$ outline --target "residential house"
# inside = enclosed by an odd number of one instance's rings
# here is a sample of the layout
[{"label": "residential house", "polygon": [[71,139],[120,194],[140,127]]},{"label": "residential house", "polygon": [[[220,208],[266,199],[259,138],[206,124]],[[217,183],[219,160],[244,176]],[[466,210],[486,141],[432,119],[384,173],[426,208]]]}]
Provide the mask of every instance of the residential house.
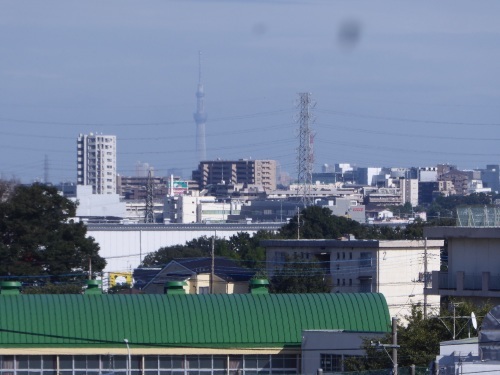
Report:
[{"label": "residential house", "polygon": [[[218,294],[249,293],[248,282],[254,275],[256,271],[239,266],[234,260],[218,257],[214,258],[214,266],[213,270],[214,274],[213,282],[211,282],[212,260],[209,256],[204,258],[185,258],[175,259],[170,262],[149,281],[144,286],[142,289],[144,293],[155,294],[163,294],[166,282],[173,281],[181,281],[185,282],[185,291],[189,294]],[[211,283],[214,289],[211,291]]]}]

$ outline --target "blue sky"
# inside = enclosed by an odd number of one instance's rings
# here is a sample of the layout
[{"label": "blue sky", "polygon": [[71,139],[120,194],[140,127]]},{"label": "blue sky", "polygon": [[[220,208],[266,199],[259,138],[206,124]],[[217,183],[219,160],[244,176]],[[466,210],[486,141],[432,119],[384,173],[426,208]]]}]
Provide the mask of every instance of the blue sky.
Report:
[{"label": "blue sky", "polygon": [[323,164],[347,162],[361,166],[429,166],[449,162],[465,169],[500,163],[500,24],[497,19],[500,9],[499,1],[340,1],[336,0],[314,1],[117,1],[0,1],[0,177],[18,177],[25,183],[43,177],[44,155],[48,155],[51,182],[76,180],[76,138],[79,133],[99,132],[118,135],[118,173],[133,175],[136,161],[149,162],[161,176],[170,168],[181,168],[186,178],[195,167],[195,125],[192,117],[196,104],[195,94],[198,77],[198,50],[203,52],[203,80],[206,94],[207,124],[207,154],[209,158],[267,158],[279,160],[284,170],[295,176],[295,157],[297,145],[296,101],[298,92],[311,92],[316,103],[314,128],[316,170]]}]

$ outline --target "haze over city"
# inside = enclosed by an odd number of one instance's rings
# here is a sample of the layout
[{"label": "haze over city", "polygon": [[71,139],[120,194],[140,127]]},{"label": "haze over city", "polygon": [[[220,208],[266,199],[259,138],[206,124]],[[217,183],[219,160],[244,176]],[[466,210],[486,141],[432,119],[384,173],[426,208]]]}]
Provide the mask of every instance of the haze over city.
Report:
[{"label": "haze over city", "polygon": [[76,141],[78,134],[91,132],[117,135],[118,173],[132,176],[137,161],[150,163],[157,175],[165,175],[169,168],[180,168],[186,178],[196,166],[194,113],[198,80],[198,53],[202,50],[202,81],[205,88],[207,157],[226,159],[276,159],[292,176],[296,176],[297,122],[297,93],[310,91],[315,102],[315,169],[319,171],[321,165],[346,162],[360,166],[433,166],[439,163],[457,164],[460,168],[473,168],[499,162],[500,118],[500,47],[499,2],[456,1],[405,3],[390,1],[373,2],[311,1],[159,1],[137,2],[112,0],[107,2],[5,1],[0,4],[0,176],[28,182],[44,178],[44,155],[48,155],[50,182],[76,180]]}]

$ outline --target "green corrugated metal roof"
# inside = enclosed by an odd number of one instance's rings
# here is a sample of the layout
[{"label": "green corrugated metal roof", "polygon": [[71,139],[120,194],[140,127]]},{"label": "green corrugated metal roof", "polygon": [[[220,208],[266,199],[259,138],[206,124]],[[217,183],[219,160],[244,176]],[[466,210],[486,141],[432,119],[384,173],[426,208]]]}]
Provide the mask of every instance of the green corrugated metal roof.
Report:
[{"label": "green corrugated metal roof", "polygon": [[374,293],[337,294],[275,294],[259,295],[243,294],[221,295],[32,295],[0,296],[0,348],[21,347],[123,347],[123,339],[127,338],[133,347],[207,347],[214,348],[279,347],[300,345],[302,329],[342,329],[352,331],[389,332],[390,320],[387,303],[383,295]]}]

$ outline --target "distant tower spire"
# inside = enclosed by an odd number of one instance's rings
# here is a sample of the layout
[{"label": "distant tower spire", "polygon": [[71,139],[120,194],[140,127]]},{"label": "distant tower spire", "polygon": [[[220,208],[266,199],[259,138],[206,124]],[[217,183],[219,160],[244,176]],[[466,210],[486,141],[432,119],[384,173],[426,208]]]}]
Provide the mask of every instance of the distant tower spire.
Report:
[{"label": "distant tower spire", "polygon": [[207,117],[205,110],[204,99],[204,88],[202,82],[201,57],[201,51],[199,51],[199,79],[198,86],[196,94],[197,100],[197,108],[194,114],[194,118],[196,125],[196,144],[197,160],[198,162],[206,160],[205,126]]},{"label": "distant tower spire", "polygon": [[45,154],[44,163],[44,184],[48,184],[49,182],[49,159],[47,154]]}]

